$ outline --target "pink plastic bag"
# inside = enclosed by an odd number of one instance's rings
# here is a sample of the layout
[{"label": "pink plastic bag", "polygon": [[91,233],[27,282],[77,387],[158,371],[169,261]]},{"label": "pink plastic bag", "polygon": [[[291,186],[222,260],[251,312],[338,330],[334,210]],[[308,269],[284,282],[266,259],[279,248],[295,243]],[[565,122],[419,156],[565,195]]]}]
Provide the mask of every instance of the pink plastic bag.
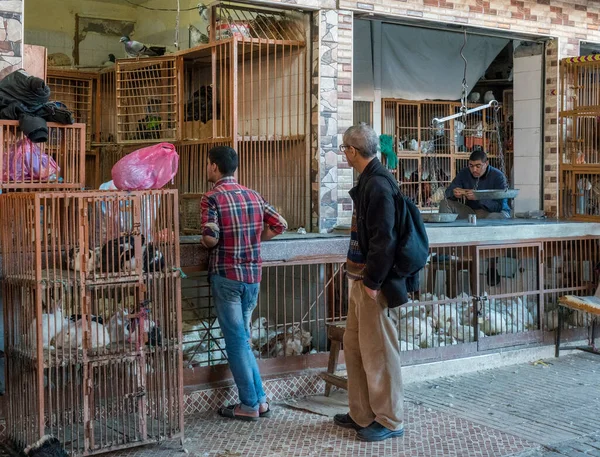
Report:
[{"label": "pink plastic bag", "polygon": [[178,169],[178,165],[179,157],[173,144],[167,143],[162,143],[137,150],[124,157],[113,166],[111,174],[115,186],[121,190],[135,190],[160,189],[173,179]]},{"label": "pink plastic bag", "polygon": [[8,151],[8,155],[3,157],[3,174],[2,178],[3,182],[25,182],[29,181],[42,182],[49,182],[56,181],[60,168],[52,157],[42,152],[38,145],[27,139],[17,141],[17,144]]}]

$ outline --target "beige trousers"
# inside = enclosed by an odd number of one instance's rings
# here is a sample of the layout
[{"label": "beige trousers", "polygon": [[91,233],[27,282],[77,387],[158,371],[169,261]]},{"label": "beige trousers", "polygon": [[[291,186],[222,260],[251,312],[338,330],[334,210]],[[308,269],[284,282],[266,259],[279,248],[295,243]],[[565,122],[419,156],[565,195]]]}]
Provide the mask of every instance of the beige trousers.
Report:
[{"label": "beige trousers", "polygon": [[398,326],[399,308],[389,309],[389,317],[385,297],[380,293],[375,301],[366,294],[362,281],[350,281],[349,307],[344,340],[344,353],[348,377],[348,388],[350,416],[359,426],[368,427],[374,420],[390,430],[398,430],[403,428],[403,389],[401,375],[401,365]]}]

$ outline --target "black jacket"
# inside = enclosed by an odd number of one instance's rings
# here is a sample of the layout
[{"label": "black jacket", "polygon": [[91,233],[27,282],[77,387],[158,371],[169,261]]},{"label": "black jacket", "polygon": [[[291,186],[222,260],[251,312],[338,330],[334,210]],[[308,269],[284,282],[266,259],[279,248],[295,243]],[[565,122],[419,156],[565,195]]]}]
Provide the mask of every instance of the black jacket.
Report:
[{"label": "black jacket", "polygon": [[418,289],[418,273],[407,277],[400,275],[394,266],[399,232],[402,228],[398,227],[399,221],[412,220],[404,214],[397,214],[398,211],[408,212],[406,205],[398,204],[395,197],[401,192],[394,184],[396,180],[376,157],[367,166],[363,171],[356,186],[349,192],[356,208],[357,230],[359,248],[366,260],[363,283],[367,287],[374,290],[381,290],[388,302],[388,306],[392,308],[408,302],[408,292],[412,292]]},{"label": "black jacket", "polygon": [[397,234],[395,230],[395,217],[396,209],[393,190],[384,174],[391,175],[376,157],[367,166],[360,175],[357,185],[349,191],[356,209],[357,230],[359,247],[366,259],[366,264],[363,283],[369,288],[375,290],[380,290],[394,263],[397,239]]},{"label": "black jacket", "polygon": [[23,70],[17,70],[0,81],[0,119],[13,120],[19,120],[21,131],[33,142],[45,142],[48,138],[48,130],[46,122],[57,122],[63,124],[73,124],[74,120],[71,112],[66,109],[59,103],[49,101],[50,89],[42,79],[30,75]]}]

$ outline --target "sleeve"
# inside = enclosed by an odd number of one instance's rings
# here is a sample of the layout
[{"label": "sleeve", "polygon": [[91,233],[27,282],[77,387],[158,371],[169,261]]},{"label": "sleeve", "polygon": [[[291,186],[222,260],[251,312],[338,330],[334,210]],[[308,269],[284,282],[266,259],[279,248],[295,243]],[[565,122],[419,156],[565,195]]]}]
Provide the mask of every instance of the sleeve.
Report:
[{"label": "sleeve", "polygon": [[201,234],[204,236],[209,236],[218,240],[220,233],[219,218],[216,203],[212,197],[204,195],[201,200]]},{"label": "sleeve", "polygon": [[397,234],[395,229],[396,213],[396,206],[393,193],[382,189],[376,189],[369,196],[366,214],[366,223],[369,240],[369,249],[367,253],[365,271],[363,282],[366,287],[378,291],[394,265],[397,241]]},{"label": "sleeve", "polygon": [[[491,212],[501,212],[503,208],[503,204],[504,200],[484,200],[480,202],[480,203]],[[503,190],[507,187],[507,183],[506,178],[502,172],[498,171],[496,176],[494,180],[493,189],[498,190]]]},{"label": "sleeve", "polygon": [[270,230],[279,235],[283,233],[287,230],[288,226],[287,222],[274,208],[274,207],[265,201],[264,204],[264,209],[263,220],[266,225],[270,228]]},{"label": "sleeve", "polygon": [[459,172],[446,190],[445,193],[446,198],[453,200],[458,200],[454,196],[453,192],[455,188],[464,188],[464,185],[462,181],[462,170]]}]

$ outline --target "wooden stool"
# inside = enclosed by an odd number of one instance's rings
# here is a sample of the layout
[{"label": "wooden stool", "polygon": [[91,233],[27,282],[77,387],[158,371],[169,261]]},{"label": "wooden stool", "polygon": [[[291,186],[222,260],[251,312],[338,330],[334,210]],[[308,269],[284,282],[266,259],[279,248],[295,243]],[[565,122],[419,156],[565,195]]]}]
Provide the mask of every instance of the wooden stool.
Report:
[{"label": "wooden stool", "polygon": [[342,344],[346,326],[346,321],[335,322],[327,323],[327,335],[329,340],[331,341],[329,358],[327,371],[320,374],[320,377],[326,382],[325,396],[329,396],[331,391],[332,385],[347,390],[347,378],[335,375],[337,367],[340,349]]}]

